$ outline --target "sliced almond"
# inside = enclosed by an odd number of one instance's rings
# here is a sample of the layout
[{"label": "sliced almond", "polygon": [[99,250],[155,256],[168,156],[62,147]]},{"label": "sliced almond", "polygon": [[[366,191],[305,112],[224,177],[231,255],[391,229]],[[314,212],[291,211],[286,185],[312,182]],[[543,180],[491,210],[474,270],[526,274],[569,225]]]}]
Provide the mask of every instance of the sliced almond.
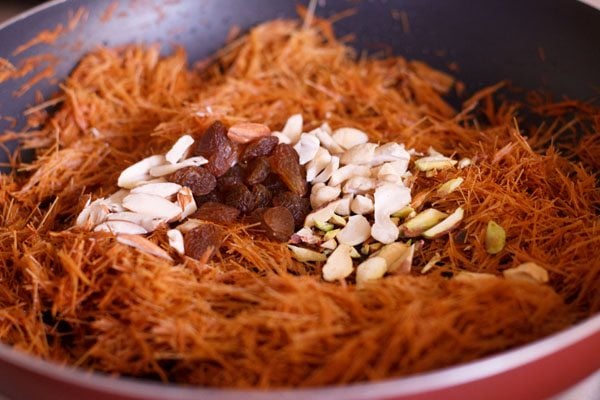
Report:
[{"label": "sliced almond", "polygon": [[358,265],[356,272],[356,283],[358,288],[362,288],[368,283],[380,279],[384,276],[387,271],[387,264],[386,260],[380,257],[371,257]]},{"label": "sliced almond", "polygon": [[186,154],[194,142],[193,136],[188,135],[182,135],[176,142],[172,147],[166,154],[165,157],[166,161],[171,164],[175,164],[181,160]]},{"label": "sliced almond", "polygon": [[136,235],[149,233],[142,226],[126,221],[110,220],[97,225],[94,229],[95,232],[106,232],[116,234],[129,234]]},{"label": "sliced almond", "polygon": [[324,124],[322,126],[310,132],[316,135],[319,140],[322,146],[328,150],[332,154],[341,154],[344,150],[333,138],[328,130],[324,128]]},{"label": "sliced almond", "polygon": [[454,229],[459,225],[462,220],[464,216],[464,210],[461,206],[454,211],[454,212],[441,222],[424,232],[422,236],[429,239],[433,239],[439,237],[448,233]]},{"label": "sliced almond", "polygon": [[453,279],[457,281],[469,283],[473,282],[477,282],[483,280],[498,279],[498,277],[492,274],[488,273],[480,273],[465,271],[460,271],[455,275]]},{"label": "sliced almond", "polygon": [[316,244],[320,242],[320,238],[316,236],[310,228],[302,228],[297,232],[293,234],[290,240],[291,243],[299,243]]},{"label": "sliced almond", "polygon": [[107,216],[107,220],[112,221],[124,221],[131,222],[144,228],[148,232],[153,232],[161,226],[165,224],[165,221],[162,219],[156,218],[146,215],[128,211],[112,213]]},{"label": "sliced almond", "polygon": [[354,146],[347,150],[341,155],[340,160],[341,165],[347,165],[351,164],[358,165],[371,165],[375,154],[376,149],[378,145],[374,143],[362,143]]},{"label": "sliced almond", "polygon": [[331,282],[346,278],[348,276],[353,272],[353,262],[350,255],[353,247],[344,244],[340,244],[327,259],[327,260],[322,269],[323,280]]},{"label": "sliced almond", "polygon": [[413,218],[405,222],[400,228],[400,230],[405,237],[413,237],[418,236],[430,228],[436,225],[449,215],[435,209],[429,208],[419,213]]},{"label": "sliced almond", "polygon": [[179,216],[179,220],[183,220],[197,211],[197,207],[192,191],[187,187],[183,187],[177,194],[177,201],[181,209],[181,213]]},{"label": "sliced almond", "polygon": [[123,199],[131,192],[126,189],[120,189],[107,198],[106,204],[109,208],[111,212],[119,212],[124,211],[122,204]]},{"label": "sliced almond", "polygon": [[208,163],[207,159],[201,156],[197,156],[195,157],[191,157],[185,160],[175,164],[166,164],[154,167],[151,168],[149,172],[151,176],[156,177],[161,177],[167,175],[169,175],[178,170],[186,167],[197,166],[201,166]]},{"label": "sliced almond", "polygon": [[346,150],[351,148],[359,144],[368,143],[368,135],[364,132],[360,130],[353,128],[345,127],[335,130],[332,136],[336,143]]},{"label": "sliced almond", "polygon": [[364,195],[360,195],[355,196],[350,205],[351,211],[357,214],[361,215],[368,214],[372,213],[374,209],[374,205],[372,199]]},{"label": "sliced almond", "polygon": [[307,182],[311,182],[328,166],[331,161],[332,157],[328,150],[320,146],[315,156],[306,166],[306,178]]},{"label": "sliced almond", "polygon": [[410,159],[410,154],[406,150],[403,145],[394,142],[390,142],[380,146],[375,149],[373,157],[371,161],[371,165],[374,166],[389,162],[394,162],[399,163],[396,165],[402,165],[404,170],[403,172],[406,172]]},{"label": "sliced almond", "polygon": [[371,234],[373,238],[382,243],[386,244],[394,242],[398,238],[399,232],[399,228],[390,220],[390,215],[410,203],[411,198],[409,189],[398,185],[386,183],[380,186],[375,190],[374,199],[374,223],[372,227]]},{"label": "sliced almond", "polygon": [[178,254],[182,255],[185,254],[184,237],[180,230],[175,229],[167,230],[167,236],[170,247],[176,250]]},{"label": "sliced almond", "polygon": [[462,158],[458,163],[458,168],[462,169],[466,168],[472,164],[472,160],[469,158]]},{"label": "sliced almond", "polygon": [[324,262],[328,259],[324,254],[308,249],[292,245],[288,245],[288,247],[292,253],[293,258],[301,262]]},{"label": "sliced almond", "polygon": [[400,160],[399,161],[387,162],[378,167],[377,166],[376,175],[379,179],[389,179],[388,176],[392,176],[396,179],[402,179],[407,172],[408,165],[408,161]]},{"label": "sliced almond", "polygon": [[140,193],[141,194],[131,194],[124,198],[123,202],[123,206],[129,210],[154,217],[169,220],[176,218],[182,211],[181,207],[177,204],[171,202],[163,197]]},{"label": "sliced almond", "polygon": [[346,194],[350,193],[353,194],[357,194],[366,193],[371,191],[375,188],[377,184],[376,180],[368,177],[360,176],[356,176],[347,180],[344,185],[342,191]]},{"label": "sliced almond", "polygon": [[303,133],[298,141],[294,146],[295,151],[299,156],[299,164],[304,165],[314,159],[320,147],[320,142],[318,138],[314,135]]},{"label": "sliced almond", "polygon": [[173,261],[170,255],[164,250],[152,242],[145,238],[141,236],[133,234],[122,234],[118,235],[116,239],[118,242],[137,249],[145,253],[165,259],[169,261]]},{"label": "sliced almond", "polygon": [[149,171],[153,168],[164,164],[167,161],[163,155],[153,155],[138,162],[125,169],[120,175],[118,179],[118,186],[120,187],[129,189],[134,187],[139,183],[151,179]]},{"label": "sliced almond", "polygon": [[132,194],[142,193],[147,194],[154,195],[166,198],[171,196],[177,193],[182,187],[178,184],[170,182],[165,182],[161,183],[152,183],[139,186],[131,190]]},{"label": "sliced almond", "polygon": [[331,159],[329,163],[322,172],[317,175],[313,180],[313,183],[317,183],[324,182],[328,181],[335,171],[337,171],[339,167],[339,157],[335,156],[331,156]]},{"label": "sliced almond", "polygon": [[490,254],[496,254],[500,252],[504,247],[506,242],[506,234],[504,229],[494,221],[489,221],[487,226],[485,238],[485,243],[486,251]]},{"label": "sliced almond", "polygon": [[549,275],[547,270],[533,262],[526,262],[514,268],[511,268],[503,271],[503,274],[506,279],[515,280],[523,280],[535,283],[547,283],[549,280]]},{"label": "sliced almond", "polygon": [[229,129],[227,134],[229,139],[237,143],[247,143],[251,141],[271,134],[269,127],[263,124],[257,123],[243,122],[232,125]]},{"label": "sliced almond", "polygon": [[406,274],[410,273],[415,247],[414,245],[409,245],[405,243],[395,242],[382,246],[380,250],[373,255],[385,259],[387,263],[387,270],[391,273],[395,273]]},{"label": "sliced almond", "polygon": [[326,205],[319,209],[312,212],[312,213],[308,214],[305,220],[304,227],[309,228],[313,226],[317,223],[323,224],[327,222],[334,214],[339,201],[337,200]]},{"label": "sliced almond", "polygon": [[77,218],[76,221],[76,226],[83,227],[81,228],[89,229],[105,221],[110,213],[110,209],[107,205],[100,203],[93,203],[88,206],[84,208]]},{"label": "sliced almond", "polygon": [[442,170],[450,168],[457,164],[457,161],[446,157],[440,156],[427,156],[419,159],[415,161],[415,165],[418,170],[425,172],[435,170]]},{"label": "sliced almond", "polygon": [[371,174],[369,166],[352,165],[347,165],[336,170],[332,173],[328,184],[331,186],[337,186],[341,184],[347,180],[351,178],[360,176],[365,177],[370,177]]},{"label": "sliced almond", "polygon": [[335,209],[335,214],[342,216],[346,216],[350,215],[350,205],[353,198],[353,194],[349,194],[339,199],[341,200],[337,200],[337,205]]},{"label": "sliced almond", "polygon": [[325,204],[327,204],[337,199],[341,193],[341,190],[339,186],[334,187],[330,186],[323,186],[320,187],[313,186],[313,190],[310,196],[310,202],[313,209],[318,208]]},{"label": "sliced almond", "polygon": [[371,237],[371,227],[369,222],[363,215],[354,215],[349,217],[347,224],[337,235],[336,238],[339,243],[351,246],[355,246],[362,243]]}]

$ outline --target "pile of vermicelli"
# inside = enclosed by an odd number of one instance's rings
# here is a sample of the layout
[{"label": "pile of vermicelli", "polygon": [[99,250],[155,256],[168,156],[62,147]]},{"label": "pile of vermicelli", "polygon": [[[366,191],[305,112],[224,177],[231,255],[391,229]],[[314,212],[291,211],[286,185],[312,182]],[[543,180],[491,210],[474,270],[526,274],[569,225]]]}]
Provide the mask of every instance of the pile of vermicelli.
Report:
[{"label": "pile of vermicelli", "polygon": [[[292,21],[275,21],[259,26],[221,51],[200,71],[188,68],[183,50],[163,59],[155,47],[100,49],[82,59],[62,88],[63,104],[41,127],[22,135],[23,146],[38,149],[36,161],[0,178],[0,341],[39,357],[98,371],[201,385],[240,387],[310,386],[372,380],[405,375],[464,362],[527,343],[564,328],[600,310],[600,196],[595,175],[600,157],[600,112],[593,105],[572,101],[550,104],[542,95],[531,95],[528,105],[493,101],[494,87],[478,94],[455,112],[441,97],[454,85],[451,78],[420,63],[395,58],[356,60],[352,51],[334,38],[328,25],[319,20],[313,28],[302,30]],[[460,229],[443,240],[433,241],[416,253],[411,275],[390,276],[362,289],[322,281],[319,270],[293,261],[285,244],[250,237],[243,225],[230,226],[224,248],[207,264],[181,256],[175,264],[122,245],[109,234],[84,232],[71,226],[90,193],[94,198],[115,192],[117,176],[127,166],[148,155],[165,151],[180,134],[201,132],[213,121],[257,121],[279,130],[288,116],[298,111],[304,115],[306,131],[327,120],[332,127],[354,126],[368,132],[374,141],[396,140],[423,152],[430,146],[444,153],[474,159],[474,166],[460,172],[466,182],[436,206],[463,204],[466,216]],[[532,260],[550,272],[549,285],[501,279],[461,281],[450,278],[459,270],[494,273]],[[487,254],[484,244],[485,226],[492,219],[507,230],[507,247],[497,255]],[[518,125],[515,117],[526,109],[547,119],[541,127]],[[438,251],[442,256],[441,264],[425,276],[417,272]],[[440,172],[435,178],[440,184],[460,173],[454,169]],[[553,140],[583,134],[584,139],[552,147]],[[168,250],[164,229],[149,237]],[[417,179],[413,194],[425,184]]]}]

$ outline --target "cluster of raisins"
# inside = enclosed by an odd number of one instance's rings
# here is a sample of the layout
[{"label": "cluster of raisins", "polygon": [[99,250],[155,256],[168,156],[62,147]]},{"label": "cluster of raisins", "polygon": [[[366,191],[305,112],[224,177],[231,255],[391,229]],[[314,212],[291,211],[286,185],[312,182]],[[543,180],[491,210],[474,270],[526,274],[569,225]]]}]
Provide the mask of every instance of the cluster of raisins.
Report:
[{"label": "cluster of raisins", "polygon": [[[244,218],[252,221],[260,222],[259,231],[271,239],[279,241],[287,241],[296,229],[303,225],[305,217],[311,210],[310,203],[307,198],[308,188],[305,169],[300,164],[296,151],[289,144],[280,144],[275,136],[265,136],[254,140],[244,145],[236,145],[227,137],[227,128],[217,120],[196,140],[196,144],[192,151],[194,156],[204,156],[209,162],[204,166],[183,168],[170,175],[170,181],[189,187],[194,195],[198,210],[192,217],[220,224],[228,224]],[[207,223],[185,234],[186,254],[194,258],[209,257],[221,246],[224,235],[222,228]]]}]

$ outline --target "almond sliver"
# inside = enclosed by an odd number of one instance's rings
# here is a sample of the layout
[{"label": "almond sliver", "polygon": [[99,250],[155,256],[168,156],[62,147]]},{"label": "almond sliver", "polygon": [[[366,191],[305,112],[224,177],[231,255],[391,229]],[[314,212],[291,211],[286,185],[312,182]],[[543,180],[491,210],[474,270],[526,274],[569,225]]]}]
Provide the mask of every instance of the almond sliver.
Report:
[{"label": "almond sliver", "polygon": [[161,155],[155,155],[146,158],[132,165],[124,170],[120,175],[118,179],[118,186],[127,189],[134,187],[138,182],[150,179],[149,171],[153,168],[165,163],[165,157]]},{"label": "almond sliver", "polygon": [[167,164],[161,165],[151,168],[149,172],[151,176],[156,177],[161,177],[172,173],[182,168],[193,166],[200,166],[209,163],[207,159],[200,156],[189,158],[181,162],[174,164]]},{"label": "almond sliver", "polygon": [[106,232],[116,234],[131,234],[135,235],[148,233],[145,229],[139,225],[126,221],[113,220],[104,222],[94,228],[94,232]]},{"label": "almond sliver", "polygon": [[130,191],[133,194],[141,193],[154,195],[162,197],[168,197],[173,195],[180,191],[182,187],[178,184],[170,182],[165,182],[161,183],[152,183],[139,186]]},{"label": "almond sliver", "polygon": [[166,154],[165,157],[166,161],[171,164],[175,164],[181,160],[194,142],[194,139],[189,135],[182,135],[172,147]]},{"label": "almond sliver", "polygon": [[145,253],[159,257],[165,259],[169,261],[173,261],[170,255],[164,250],[152,242],[145,238],[141,236],[132,234],[122,234],[117,236],[116,240],[120,243],[137,249]]},{"label": "almond sliver", "polygon": [[162,218],[168,220],[175,218],[180,214],[181,210],[180,206],[162,197],[143,193],[136,194],[131,194],[123,199],[123,206],[132,211],[157,218]]}]

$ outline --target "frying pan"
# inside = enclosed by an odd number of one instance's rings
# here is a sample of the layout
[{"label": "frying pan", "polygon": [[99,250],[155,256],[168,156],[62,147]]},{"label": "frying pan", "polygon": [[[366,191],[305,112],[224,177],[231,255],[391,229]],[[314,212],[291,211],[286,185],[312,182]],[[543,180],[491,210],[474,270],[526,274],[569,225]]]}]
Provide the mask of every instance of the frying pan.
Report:
[{"label": "frying pan", "polygon": [[[474,2],[470,0],[398,0],[362,1],[326,0],[317,9],[318,16],[326,17],[352,7],[358,9],[355,14],[335,24],[337,34],[355,33],[355,48],[369,52],[388,51],[413,59],[420,59],[446,71],[450,62],[457,62],[459,69],[452,73],[466,83],[469,92],[507,77],[516,86],[528,89],[544,88],[555,94],[585,99],[597,96],[600,83],[600,11],[574,0],[494,0]],[[568,329],[534,343],[477,361],[424,374],[372,383],[299,390],[288,389],[264,392],[184,387],[85,372],[39,360],[0,344],[0,392],[14,399],[260,399],[430,399],[437,398],[536,399],[554,395],[600,369],[600,314]],[[23,124],[22,111],[35,103],[34,91],[39,90],[46,98],[57,91],[57,83],[66,77],[81,56],[100,45],[116,46],[127,43],[162,43],[166,53],[177,43],[185,47],[192,61],[205,57],[221,47],[232,24],[245,29],[268,19],[296,16],[295,2],[275,0],[194,0],[164,1],[120,0],[111,20],[101,18],[112,0],[54,0],[0,25],[0,55],[15,64],[32,55],[50,53],[58,56],[54,80],[42,80],[20,98],[12,95],[24,81],[11,81],[0,84],[0,115],[17,117],[17,128]],[[44,29],[53,29],[59,22],[67,26],[70,17],[83,5],[88,17],[51,45],[37,45],[17,56],[11,55],[15,49]],[[0,133],[9,128],[10,121],[2,119],[0,123]],[[408,19],[397,18],[401,11]]]}]

